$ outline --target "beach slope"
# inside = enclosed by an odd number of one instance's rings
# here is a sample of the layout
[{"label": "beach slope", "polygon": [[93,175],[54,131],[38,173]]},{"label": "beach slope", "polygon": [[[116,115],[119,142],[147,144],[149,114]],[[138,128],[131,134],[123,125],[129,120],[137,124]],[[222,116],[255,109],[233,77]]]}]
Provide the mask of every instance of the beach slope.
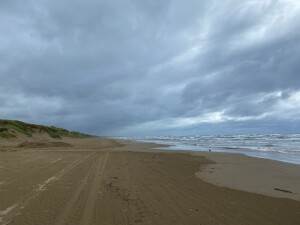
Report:
[{"label": "beach slope", "polygon": [[119,143],[113,140],[96,138],[86,138],[84,139],[67,139],[61,140],[70,146],[48,146],[41,148],[2,146],[0,153],[0,224],[16,224],[20,225],[43,224],[61,225],[66,224],[129,225],[136,224],[175,225],[211,224],[250,225],[299,224],[300,218],[300,202],[290,199],[269,197],[264,195],[231,189],[226,187],[220,187],[198,178],[194,175],[200,170],[204,169],[213,162],[202,156],[194,156],[188,153],[157,151],[151,150],[157,145],[128,142]]}]

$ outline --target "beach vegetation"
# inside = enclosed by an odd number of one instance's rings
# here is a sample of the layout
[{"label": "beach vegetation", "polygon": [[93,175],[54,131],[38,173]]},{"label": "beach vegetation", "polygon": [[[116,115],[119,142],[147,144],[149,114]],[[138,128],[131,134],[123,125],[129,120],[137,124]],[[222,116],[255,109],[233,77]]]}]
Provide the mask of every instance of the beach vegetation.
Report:
[{"label": "beach vegetation", "polygon": [[78,132],[70,131],[66,129],[54,127],[55,126],[47,126],[41,125],[31,124],[16,120],[0,120],[0,137],[5,138],[11,138],[15,137],[19,134],[22,134],[31,137],[35,134],[41,134],[45,133],[49,135],[50,137],[55,139],[59,139],[63,137],[72,137],[76,138],[91,137],[91,135],[85,134]]}]

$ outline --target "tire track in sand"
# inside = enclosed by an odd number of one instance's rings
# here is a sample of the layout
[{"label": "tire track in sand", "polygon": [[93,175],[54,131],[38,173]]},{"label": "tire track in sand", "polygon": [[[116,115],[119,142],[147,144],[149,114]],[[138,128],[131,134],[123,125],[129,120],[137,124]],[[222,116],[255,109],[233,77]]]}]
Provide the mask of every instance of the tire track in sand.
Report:
[{"label": "tire track in sand", "polygon": [[[177,180],[167,175],[151,166],[148,165],[149,170],[151,174],[157,178],[157,180],[161,180],[160,184],[164,184],[160,187],[166,188],[164,187],[171,187],[169,194],[174,193],[178,193],[178,196],[185,196],[186,199],[189,199],[190,202],[194,202],[196,205],[200,198],[202,200],[201,201],[205,202],[206,209],[204,209],[204,208],[203,204],[201,210],[206,210],[209,215],[210,213],[215,219],[217,215],[227,214],[231,215],[230,218],[227,223],[226,223],[221,219],[219,217],[219,224],[247,224],[249,225],[253,224],[246,219],[241,217],[239,217],[234,213],[227,209],[221,207],[213,201],[203,195],[191,190],[190,189],[188,193],[186,190],[182,189],[182,187],[185,187],[185,184],[181,183]],[[192,192],[192,195],[189,193]]]},{"label": "tire track in sand", "polygon": [[86,175],[74,194],[72,196],[62,211],[62,212],[56,220],[54,224],[57,225],[62,225],[66,224],[67,220],[68,220],[70,215],[74,209],[74,206],[78,200],[80,196],[80,195],[84,190],[92,173],[96,166],[95,163],[90,167],[90,168]]},{"label": "tire track in sand", "polygon": [[64,176],[67,174],[92,155],[96,153],[92,153],[84,157],[80,157],[65,168],[61,170],[54,176],[48,179],[41,184],[40,184],[33,190],[17,202],[13,204],[14,205],[7,208],[11,210],[5,210],[0,212],[8,211],[7,212],[6,214],[2,213],[2,217],[0,217],[0,224],[2,225],[6,225],[10,223],[14,218],[14,217],[18,215],[22,209],[28,205],[31,201],[37,197],[46,190],[46,187],[59,180]]},{"label": "tire track in sand", "polygon": [[98,192],[103,175],[109,156],[109,152],[105,152],[103,157],[100,158],[98,163],[97,166],[95,176],[92,183],[89,194],[86,201],[86,205],[83,212],[81,219],[79,224],[84,225],[88,225],[90,224],[97,200]]}]

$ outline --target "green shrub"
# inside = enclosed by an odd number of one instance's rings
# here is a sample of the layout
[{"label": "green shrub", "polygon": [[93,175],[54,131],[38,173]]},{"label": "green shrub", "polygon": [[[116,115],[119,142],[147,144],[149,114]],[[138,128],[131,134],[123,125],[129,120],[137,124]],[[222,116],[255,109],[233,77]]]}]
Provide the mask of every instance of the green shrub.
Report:
[{"label": "green shrub", "polygon": [[0,128],[0,133],[5,132],[9,131],[8,130],[7,128]]},{"label": "green shrub", "polygon": [[47,132],[49,136],[55,139],[60,139],[61,138],[60,134],[53,130],[48,130]]},{"label": "green shrub", "polygon": [[1,132],[0,135],[0,137],[5,138],[12,138],[17,136],[13,134],[8,132]]}]

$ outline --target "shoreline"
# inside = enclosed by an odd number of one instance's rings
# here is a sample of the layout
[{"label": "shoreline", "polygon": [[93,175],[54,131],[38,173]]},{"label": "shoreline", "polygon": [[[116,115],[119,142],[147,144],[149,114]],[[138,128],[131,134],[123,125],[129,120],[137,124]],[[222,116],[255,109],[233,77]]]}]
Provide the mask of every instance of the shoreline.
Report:
[{"label": "shoreline", "polygon": [[240,153],[220,152],[209,152],[185,150],[173,150],[171,145],[159,144],[152,142],[143,142],[131,140],[129,142],[135,143],[154,144],[151,149],[156,152],[171,153],[186,153],[195,156],[202,156],[213,162],[199,169],[195,176],[212,184],[222,187],[226,187],[247,192],[261,194],[267,196],[279,198],[285,198],[300,201],[300,165],[266,158],[261,158]]},{"label": "shoreline", "polygon": [[[274,153],[262,152],[247,150],[243,152],[244,151],[239,151],[232,149],[227,151],[223,150],[217,150],[215,149],[211,151],[217,153],[241,154],[251,157],[252,157],[277,161],[291,164],[300,165],[300,160],[299,158],[295,159],[296,158],[291,155],[285,154],[277,152]],[[170,150],[181,151],[202,152],[208,152],[208,149],[206,150],[190,145],[183,144],[177,143],[167,143],[169,142],[162,143],[162,141],[140,140],[125,140],[128,141],[135,141],[138,143],[153,143],[165,146],[161,149],[164,150]],[[117,139],[116,137],[116,140],[123,140],[121,139]]]},{"label": "shoreline", "polygon": [[267,159],[248,156],[243,154],[227,153],[197,153],[193,152],[192,155],[199,156],[203,156],[215,162],[214,164],[209,164],[195,175],[199,178],[216,185],[249,192],[256,193],[268,196],[280,198],[286,198],[300,201],[300,165],[283,162]]}]

